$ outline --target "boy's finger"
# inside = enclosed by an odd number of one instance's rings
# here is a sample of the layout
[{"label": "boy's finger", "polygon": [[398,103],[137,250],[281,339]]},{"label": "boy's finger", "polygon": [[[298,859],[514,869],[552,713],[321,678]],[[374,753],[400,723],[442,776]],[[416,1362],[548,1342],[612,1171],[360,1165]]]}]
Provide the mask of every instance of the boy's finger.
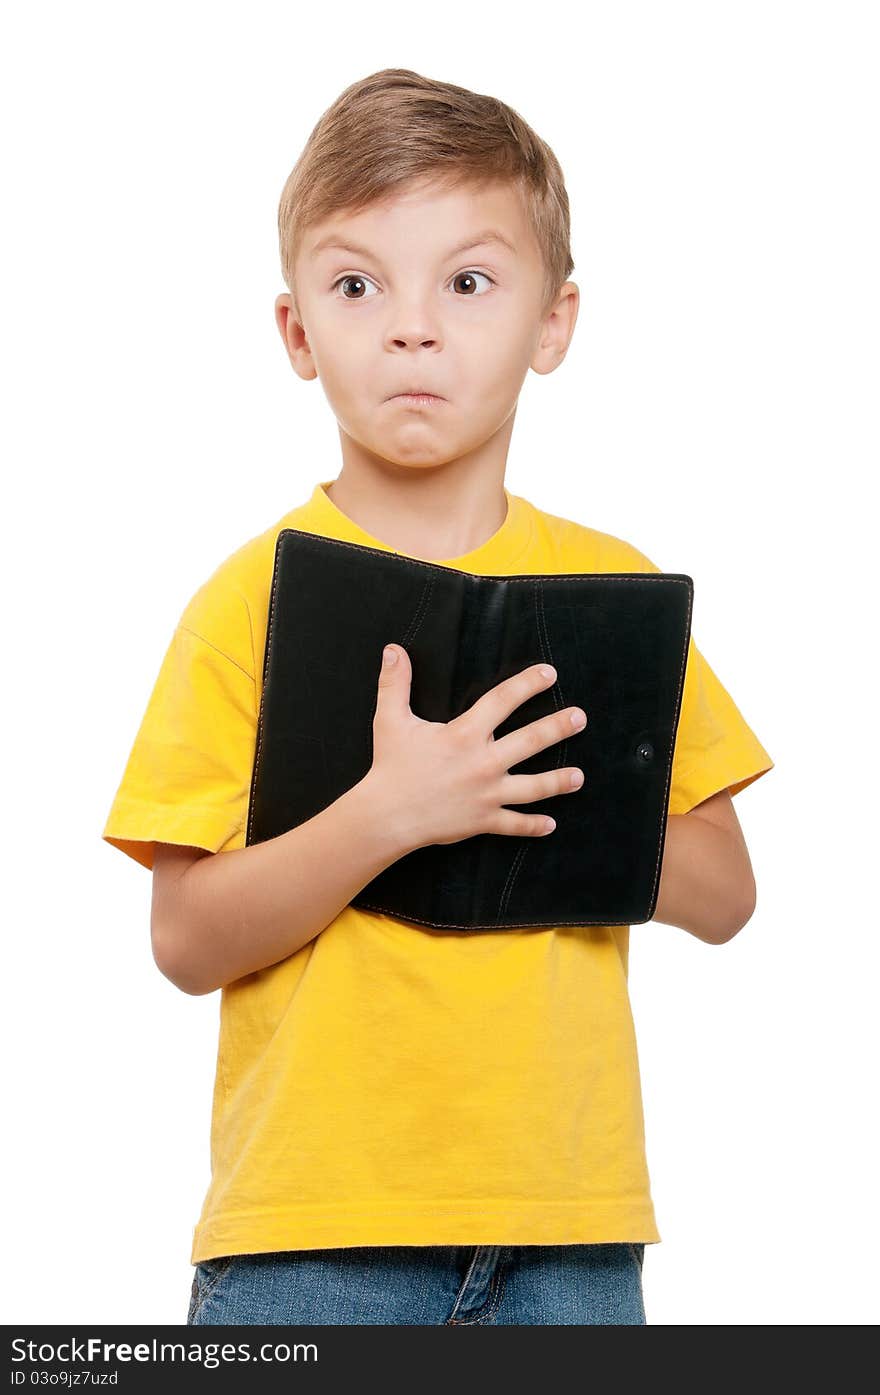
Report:
[{"label": "boy's finger", "polygon": [[411,683],[411,671],[406,650],[397,645],[389,644],[384,647],[378,682],[378,689],[381,701],[387,702],[389,696],[403,708],[408,708],[409,704]]},{"label": "boy's finger", "polygon": [[491,733],[530,697],[551,687],[556,680],[556,671],[552,666],[545,664],[535,664],[501,682],[478,699],[467,712],[456,720],[473,720]]}]

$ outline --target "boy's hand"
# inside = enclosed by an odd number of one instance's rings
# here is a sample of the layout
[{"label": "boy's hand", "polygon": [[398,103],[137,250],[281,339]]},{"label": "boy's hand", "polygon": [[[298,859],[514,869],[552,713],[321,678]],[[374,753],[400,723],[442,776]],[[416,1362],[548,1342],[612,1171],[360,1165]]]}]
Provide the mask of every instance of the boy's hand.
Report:
[{"label": "boy's hand", "polygon": [[[495,740],[493,732],[521,703],[554,683],[557,674],[549,665],[535,664],[497,685],[450,723],[428,722],[416,716],[410,708],[412,669],[406,649],[393,643],[385,648],[397,657],[392,664],[383,656],[373,726],[373,764],[366,778],[381,793],[380,804],[400,821],[401,836],[411,850],[422,846],[451,843],[482,833],[538,837],[553,831],[555,823],[544,815],[516,812],[504,807],[571,792],[583,783],[583,773],[575,766],[533,774],[509,775],[509,768],[583,728],[587,716],[577,707],[567,707]],[[577,726],[571,721],[574,714],[581,716]]]}]

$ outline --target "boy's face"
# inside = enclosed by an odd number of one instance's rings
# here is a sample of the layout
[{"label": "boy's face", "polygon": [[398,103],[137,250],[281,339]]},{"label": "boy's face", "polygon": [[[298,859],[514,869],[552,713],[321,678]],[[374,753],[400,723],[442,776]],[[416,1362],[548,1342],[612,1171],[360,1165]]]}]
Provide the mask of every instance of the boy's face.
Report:
[{"label": "boy's face", "polygon": [[[541,374],[551,372],[565,355],[577,315],[578,289],[566,281],[552,310],[542,318],[544,263],[515,187],[506,183],[441,190],[427,179],[354,215],[339,214],[307,230],[295,267],[296,308],[289,293],[277,297],[276,318],[295,372],[303,379],[319,378],[340,428],[345,460],[362,452],[403,467],[440,465],[481,450],[492,439],[505,454],[519,393],[529,367]],[[399,394],[416,388],[441,398],[427,406],[404,401]],[[493,229],[512,245],[482,240]]]}]

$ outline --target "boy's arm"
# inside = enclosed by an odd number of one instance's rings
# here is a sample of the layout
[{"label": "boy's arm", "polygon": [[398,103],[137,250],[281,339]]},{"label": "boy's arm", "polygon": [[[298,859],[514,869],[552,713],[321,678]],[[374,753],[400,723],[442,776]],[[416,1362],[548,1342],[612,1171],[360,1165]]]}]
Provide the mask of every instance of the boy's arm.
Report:
[{"label": "boy's arm", "polygon": [[367,883],[409,850],[399,818],[369,774],[316,816],[275,838],[220,854],[169,859],[167,866],[154,869],[151,935],[155,961],[163,974],[186,994],[201,995],[288,957],[323,930]]},{"label": "boy's arm", "polygon": [[[151,931],[154,957],[162,973],[184,992],[199,996],[290,956],[324,929],[368,882],[411,849],[392,802],[382,800],[381,785],[368,775],[323,811],[283,835],[241,849],[174,860],[154,871]],[[683,928],[709,944],[729,941],[748,920],[755,908],[755,885],[748,851],[727,789],[682,815],[668,815],[658,900],[653,919]],[[181,875],[174,870],[181,859],[186,867]]]},{"label": "boy's arm", "polygon": [[706,799],[685,815],[668,815],[659,893],[653,920],[680,927],[707,943],[720,944],[727,942],[748,922],[756,907],[756,887],[749,854],[729,792],[727,788]]}]

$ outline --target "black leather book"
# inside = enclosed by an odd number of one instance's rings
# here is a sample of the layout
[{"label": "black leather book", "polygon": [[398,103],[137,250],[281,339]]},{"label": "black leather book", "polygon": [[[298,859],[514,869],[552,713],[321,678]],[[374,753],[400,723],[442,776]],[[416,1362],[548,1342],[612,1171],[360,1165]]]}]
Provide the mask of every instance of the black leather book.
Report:
[{"label": "black leather book", "polygon": [[552,815],[558,826],[545,837],[485,834],[409,851],[368,883],[351,904],[439,930],[504,930],[509,928],[633,924],[650,920],[655,910],[665,836],[673,754],[686,669],[693,599],[693,578],[673,573],[600,573],[481,575],[287,527],[277,536],[246,840],[248,846],[280,835],[320,812],[363,778],[372,766],[372,727],[383,646],[390,641],[405,647],[412,664],[411,711],[426,720],[450,722],[504,679],[534,664],[548,661],[557,671],[557,683],[522,703],[495,731],[496,738],[562,708],[578,704],[588,715],[586,727],[510,768],[510,774],[533,773],[575,764],[585,772],[581,789],[509,808]]}]

